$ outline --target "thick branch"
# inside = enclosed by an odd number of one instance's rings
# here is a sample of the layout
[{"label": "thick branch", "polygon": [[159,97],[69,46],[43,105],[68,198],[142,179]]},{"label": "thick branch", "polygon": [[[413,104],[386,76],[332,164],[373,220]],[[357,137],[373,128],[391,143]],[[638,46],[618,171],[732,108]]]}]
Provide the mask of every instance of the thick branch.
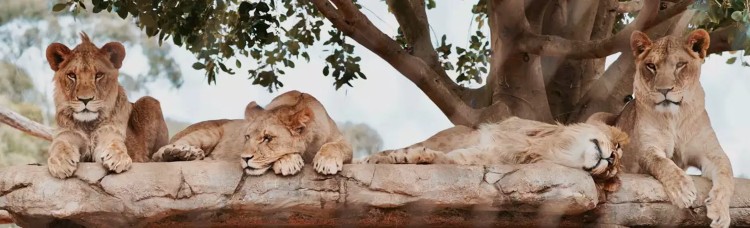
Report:
[{"label": "thick branch", "polygon": [[523,51],[533,54],[548,56],[560,56],[570,58],[602,58],[617,52],[627,51],[629,47],[627,44],[632,32],[636,30],[646,30],[686,10],[688,6],[694,2],[694,0],[685,0],[676,4],[663,12],[659,13],[660,6],[659,1],[645,1],[642,9],[634,22],[628,25],[614,36],[602,40],[582,41],[570,40],[555,36],[540,35],[529,30],[524,31],[521,39],[523,42],[518,42],[518,47]]},{"label": "thick branch", "polygon": [[643,0],[630,0],[632,1],[623,2],[619,2],[616,11],[618,13],[633,13],[641,10],[643,6],[644,5]]},{"label": "thick branch", "polygon": [[52,140],[52,130],[48,127],[27,118],[4,107],[0,107],[0,122],[4,123],[12,127],[22,131],[28,134],[50,141]]},{"label": "thick branch", "polygon": [[421,58],[411,55],[401,48],[398,43],[375,27],[368,18],[359,11],[351,0],[333,0],[335,7],[326,0],[312,0],[312,2],[321,12],[337,28],[366,48],[378,55],[390,64],[397,70],[414,83],[429,97],[454,124],[473,126],[477,119],[478,113],[461,100],[459,93],[455,89],[456,85],[448,78],[437,73]]}]

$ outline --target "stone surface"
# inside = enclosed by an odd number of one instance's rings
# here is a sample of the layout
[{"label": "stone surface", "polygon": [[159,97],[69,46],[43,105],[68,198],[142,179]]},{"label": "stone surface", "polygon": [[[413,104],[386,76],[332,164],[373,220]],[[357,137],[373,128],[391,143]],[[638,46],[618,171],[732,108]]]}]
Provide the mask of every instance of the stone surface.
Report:
[{"label": "stone surface", "polygon": [[[5,209],[17,224],[28,227],[75,225],[98,227],[154,227],[235,225],[308,225],[312,224],[335,225],[397,225],[532,226],[549,225],[576,226],[587,224],[635,226],[668,224],[691,225],[709,225],[702,202],[710,186],[710,181],[699,177],[694,178],[700,194],[694,209],[681,210],[669,204],[660,184],[652,178],[638,175],[623,175],[623,190],[608,196],[606,202],[598,202],[599,196],[589,175],[581,171],[544,163],[512,166],[390,165],[346,165],[341,174],[330,176],[318,175],[307,165],[300,174],[289,177],[278,176],[271,173],[261,176],[244,176],[238,164],[215,161],[134,164],[132,169],[122,174],[107,174],[99,164],[81,163],[74,177],[64,180],[52,178],[44,166],[16,166],[0,170],[0,212]],[[734,225],[750,225],[750,181],[738,179],[731,211]]]}]

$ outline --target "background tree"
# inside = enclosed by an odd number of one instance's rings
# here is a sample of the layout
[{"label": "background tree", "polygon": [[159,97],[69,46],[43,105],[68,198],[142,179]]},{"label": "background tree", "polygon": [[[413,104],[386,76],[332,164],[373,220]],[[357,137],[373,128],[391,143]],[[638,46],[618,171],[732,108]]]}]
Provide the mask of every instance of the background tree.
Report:
[{"label": "background tree", "polygon": [[[358,78],[366,79],[358,64],[361,59],[353,54],[353,40],[381,57],[420,88],[454,124],[472,125],[513,115],[536,120],[569,122],[578,121],[597,111],[617,112],[622,105],[622,99],[632,91],[633,61],[627,42],[632,31],[641,30],[655,38],[670,34],[683,35],[686,29],[703,28],[711,32],[711,53],[738,50],[750,49],[748,29],[750,14],[748,0],[670,0],[666,1],[564,0],[551,1],[541,0],[512,1],[508,0],[478,0],[472,10],[476,23],[468,47],[460,47],[446,43],[445,36],[431,35],[426,11],[435,6],[435,0],[385,0],[399,24],[398,36],[389,37],[365,16],[356,2],[345,0],[293,0],[241,2],[237,0],[154,1],[93,0],[88,8],[95,13],[106,11],[115,13],[124,18],[131,14],[148,36],[158,37],[159,41],[169,40],[195,54],[199,60],[192,67],[206,70],[209,83],[214,82],[219,71],[233,74],[243,66],[236,56],[245,56],[258,60],[259,64],[249,66],[248,74],[254,83],[273,90],[283,86],[284,69],[295,67],[295,61],[308,60],[307,50],[315,45],[326,47],[330,54],[321,70],[324,75],[333,77],[337,89]],[[53,6],[55,10],[85,11],[83,0],[72,0]],[[619,51],[623,54],[606,70],[603,58]],[[482,83],[481,88],[466,88],[465,83]],[[323,32],[325,23],[332,23],[332,29]],[[482,32],[483,26],[489,26],[489,35]]]},{"label": "background tree", "polygon": [[342,123],[336,123],[340,131],[341,131],[345,138],[351,145],[353,149],[353,159],[359,159],[382,150],[383,145],[383,141],[379,134],[372,128],[366,124],[360,123],[357,124],[349,122]]}]

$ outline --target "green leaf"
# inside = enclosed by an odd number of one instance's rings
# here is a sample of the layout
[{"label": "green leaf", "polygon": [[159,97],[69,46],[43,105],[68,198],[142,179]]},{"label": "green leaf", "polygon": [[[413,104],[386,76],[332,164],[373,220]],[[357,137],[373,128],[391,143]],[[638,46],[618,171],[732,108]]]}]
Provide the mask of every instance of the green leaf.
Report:
[{"label": "green leaf", "polygon": [[67,8],[68,4],[64,3],[57,3],[59,4],[55,4],[52,9],[54,13],[55,12],[58,12],[63,10]]},{"label": "green leaf", "polygon": [[743,16],[743,12],[741,11],[736,11],[732,13],[731,16],[732,19],[739,22],[742,20]]},{"label": "green leaf", "polygon": [[241,62],[237,59],[235,63],[236,63],[236,67],[238,68],[241,68]]},{"label": "green leaf", "polygon": [[204,69],[205,67],[205,65],[199,62],[197,62],[193,64],[192,67],[197,70]]},{"label": "green leaf", "polygon": [[733,58],[729,58],[726,62],[728,64],[734,64],[736,62],[737,58],[738,57],[731,57]]},{"label": "green leaf", "polygon": [[329,72],[329,66],[325,66],[323,70],[323,74],[326,76],[328,76]]}]

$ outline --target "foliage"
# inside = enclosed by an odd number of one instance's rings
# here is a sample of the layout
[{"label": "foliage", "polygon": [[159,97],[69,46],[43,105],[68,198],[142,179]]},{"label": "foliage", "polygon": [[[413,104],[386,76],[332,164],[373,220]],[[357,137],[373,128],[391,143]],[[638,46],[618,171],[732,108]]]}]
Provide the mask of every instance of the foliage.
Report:
[{"label": "foliage", "polygon": [[[40,122],[44,119],[44,115],[38,105],[35,105],[42,97],[40,93],[34,89],[34,86],[28,74],[23,69],[17,68],[14,64],[0,61],[0,94],[0,105],[17,111],[21,114],[33,120]],[[45,158],[48,142],[28,135],[11,127],[0,124],[0,167],[23,164],[36,163],[42,162]]]}]

